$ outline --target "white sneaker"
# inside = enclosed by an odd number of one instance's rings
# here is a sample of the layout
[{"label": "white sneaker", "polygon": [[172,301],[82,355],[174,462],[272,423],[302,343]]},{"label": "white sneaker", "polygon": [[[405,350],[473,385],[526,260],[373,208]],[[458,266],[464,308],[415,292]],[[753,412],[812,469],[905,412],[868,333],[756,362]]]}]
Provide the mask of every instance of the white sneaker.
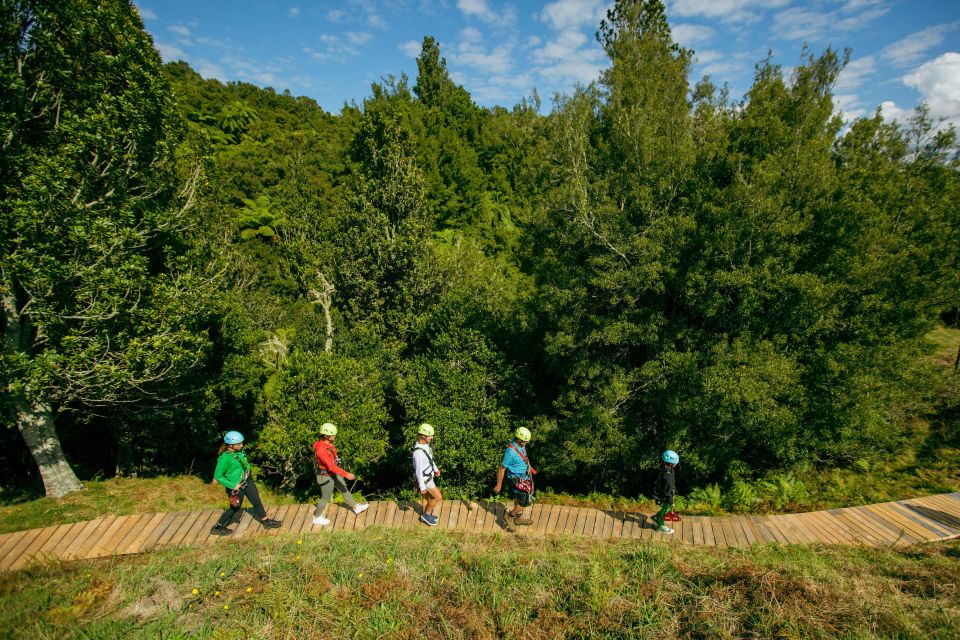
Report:
[{"label": "white sneaker", "polygon": [[362,503],[357,505],[353,508],[353,512],[357,515],[363,512],[369,508],[369,503]]},{"label": "white sneaker", "polygon": [[660,525],[657,530],[659,532],[670,535],[674,534],[674,529],[665,525]]},{"label": "white sneaker", "polygon": [[331,523],[329,519],[321,515],[312,519],[313,525],[325,526]]}]

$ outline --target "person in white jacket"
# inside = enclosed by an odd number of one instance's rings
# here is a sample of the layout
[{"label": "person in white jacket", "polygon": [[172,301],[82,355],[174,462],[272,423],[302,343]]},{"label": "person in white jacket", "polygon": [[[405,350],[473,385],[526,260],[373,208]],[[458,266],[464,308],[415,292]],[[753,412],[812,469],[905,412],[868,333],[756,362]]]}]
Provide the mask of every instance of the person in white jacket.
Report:
[{"label": "person in white jacket", "polygon": [[415,488],[415,492],[421,496],[422,511],[420,520],[429,526],[435,526],[439,519],[434,514],[435,509],[442,499],[442,495],[434,480],[440,476],[440,471],[434,462],[431,444],[434,438],[434,429],[430,424],[422,423],[418,430],[417,443],[412,452],[412,458]]}]

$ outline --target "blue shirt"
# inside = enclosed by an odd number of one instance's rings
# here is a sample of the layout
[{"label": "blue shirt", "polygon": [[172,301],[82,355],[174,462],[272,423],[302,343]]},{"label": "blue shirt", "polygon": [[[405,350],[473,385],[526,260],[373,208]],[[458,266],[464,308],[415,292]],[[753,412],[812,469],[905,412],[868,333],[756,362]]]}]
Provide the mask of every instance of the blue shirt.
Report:
[{"label": "blue shirt", "polygon": [[514,441],[505,451],[501,465],[506,469],[508,474],[512,476],[518,476],[522,478],[530,478],[529,467],[517,451],[526,456],[525,447]]}]

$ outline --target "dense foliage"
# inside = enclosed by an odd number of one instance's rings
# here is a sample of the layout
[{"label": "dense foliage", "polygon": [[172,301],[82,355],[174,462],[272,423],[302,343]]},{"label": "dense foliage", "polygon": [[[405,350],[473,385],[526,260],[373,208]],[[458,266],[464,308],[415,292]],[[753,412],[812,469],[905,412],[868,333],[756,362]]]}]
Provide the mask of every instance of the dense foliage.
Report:
[{"label": "dense foliage", "polygon": [[[406,488],[412,435],[422,420],[437,426],[436,452],[446,488],[472,495],[486,489],[513,428],[529,426],[543,483],[562,490],[645,493],[657,452],[666,446],[682,452],[682,484],[742,482],[796,466],[841,466],[895,452],[911,415],[924,411],[930,381],[917,364],[923,335],[960,299],[960,182],[953,130],[939,130],[922,107],[906,128],[876,115],[845,126],[833,109],[832,88],[848,57],[831,50],[805,56],[789,77],[768,60],[759,62],[751,91],[737,101],[705,79],[690,86],[690,52],[674,44],[661,1],[620,0],[597,32],[610,64],[597,83],[558,97],[546,115],[536,94],[510,110],[480,108],[452,81],[435,40],[425,37],[416,80],[390,77],[373,85],[370,98],[329,115],[310,100],[242,84],[205,80],[180,61],[160,67],[132,7],[114,3],[3,2],[5,16],[35,15],[30,39],[5,19],[3,50],[2,285],[37,328],[34,343],[4,349],[5,399],[32,388],[53,403],[70,456],[89,469],[108,468],[104,457],[130,452],[143,471],[183,469],[215,448],[214,430],[245,431],[260,471],[284,488],[310,485],[310,445],[323,421],[337,422],[345,461],[373,489]],[[28,469],[19,446],[6,455],[13,469]],[[41,81],[14,64],[27,51]],[[60,21],[80,26],[69,36],[54,26]]]}]

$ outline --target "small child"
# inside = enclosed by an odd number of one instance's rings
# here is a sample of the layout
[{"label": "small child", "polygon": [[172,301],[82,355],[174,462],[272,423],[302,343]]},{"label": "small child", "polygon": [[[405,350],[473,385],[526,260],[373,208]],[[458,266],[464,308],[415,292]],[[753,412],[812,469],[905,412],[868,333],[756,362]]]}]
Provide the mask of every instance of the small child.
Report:
[{"label": "small child", "polygon": [[660,472],[655,484],[653,494],[656,501],[660,508],[657,514],[653,516],[653,520],[657,527],[657,531],[668,535],[674,533],[674,529],[665,524],[665,517],[672,511],[675,499],[676,492],[674,472],[674,467],[679,463],[679,456],[674,450],[665,450],[661,456],[662,462]]}]

